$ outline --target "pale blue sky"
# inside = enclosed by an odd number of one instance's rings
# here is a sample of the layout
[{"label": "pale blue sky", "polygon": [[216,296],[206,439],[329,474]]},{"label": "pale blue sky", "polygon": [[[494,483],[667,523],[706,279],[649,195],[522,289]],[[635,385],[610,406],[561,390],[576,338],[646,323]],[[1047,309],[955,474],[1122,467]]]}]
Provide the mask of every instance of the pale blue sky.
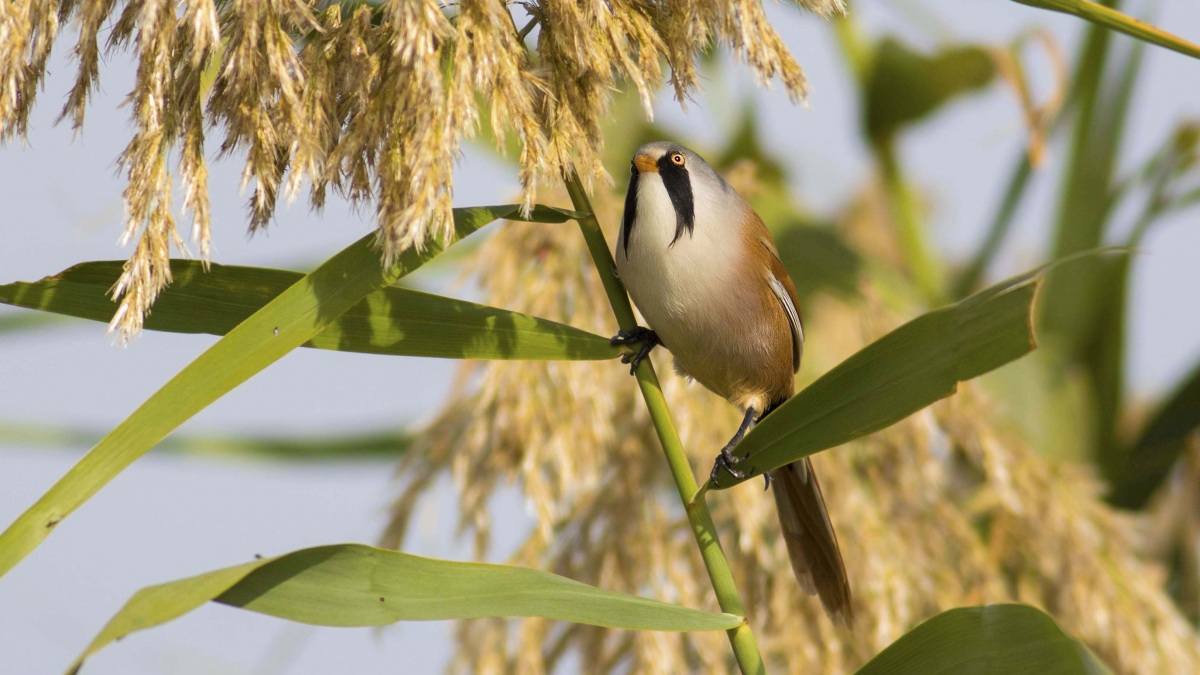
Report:
[{"label": "pale blue sky", "polygon": [[[389,466],[296,467],[157,456],[151,452],[59,527],[48,541],[0,583],[0,673],[60,672],[130,595],[143,586],[309,545],[375,539],[391,492]],[[128,62],[115,57],[102,69],[102,85],[83,137],[74,142],[69,128],[51,126],[73,71],[58,50],[26,147],[0,147],[0,202],[6,205],[0,228],[0,283],[38,278],[85,260],[124,258],[130,251],[118,247],[122,184],[112,165],[128,137],[127,110],[116,107],[133,78]],[[85,673],[218,673],[429,672],[449,656],[448,624],[413,624],[381,631],[306,628],[213,605],[167,627],[127,639],[95,658]],[[300,349],[198,415],[183,429],[219,433],[337,431],[423,419],[439,405],[448,389],[453,363],[426,359],[394,359]],[[111,428],[214,340],[208,336],[146,334],[124,350],[111,346],[101,324],[81,322],[71,327],[4,337],[0,355],[0,404],[4,420]],[[821,211],[842,203],[870,168],[857,138],[854,97],[828,31],[813,17],[773,4],[770,13],[814,85],[809,110],[789,105],[782,91],[755,92],[746,68],[736,67],[737,86],[761,100],[763,129],[771,145],[784,149],[803,199]],[[905,139],[902,152],[934,203],[934,228],[939,246],[959,256],[970,251],[995,203],[1023,133],[1010,94],[999,91],[961,103]],[[1200,357],[1200,318],[1194,297],[1200,288],[1200,229],[1192,213],[1160,226],[1146,241],[1135,279],[1130,357],[1132,383],[1140,394],[1155,396]],[[319,218],[300,206],[282,211],[265,236],[245,237],[243,197],[236,193],[239,166],[226,161],[213,169],[214,261],[275,266],[322,259],[368,230],[369,223],[334,202]],[[1128,143],[1139,158],[1164,136],[1175,120],[1200,113],[1200,62],[1151,49]],[[1072,46],[1079,23],[1004,0],[928,0],[922,3],[962,38],[1000,40],[1034,24],[1046,26]],[[0,447],[0,526],[9,523],[66,471],[82,451]],[[1048,233],[1060,154],[1053,154],[1029,208],[1021,211],[1017,236],[1004,251],[1002,274],[1037,261]],[[495,203],[510,198],[517,181],[508,168],[470,151],[457,176],[456,205]],[[446,486],[418,517],[420,525],[405,549],[417,553],[464,559],[470,550],[453,540],[454,498]],[[700,99],[685,116],[664,96],[658,104],[659,117],[704,144],[713,138],[713,119],[728,119],[719,102]],[[912,2],[857,2],[867,26],[897,31],[930,44],[917,27],[890,8]],[[1200,40],[1200,9],[1193,0],[1163,0],[1158,19],[1192,40]],[[497,506],[510,516],[500,544],[517,540],[527,521],[518,499]]]}]

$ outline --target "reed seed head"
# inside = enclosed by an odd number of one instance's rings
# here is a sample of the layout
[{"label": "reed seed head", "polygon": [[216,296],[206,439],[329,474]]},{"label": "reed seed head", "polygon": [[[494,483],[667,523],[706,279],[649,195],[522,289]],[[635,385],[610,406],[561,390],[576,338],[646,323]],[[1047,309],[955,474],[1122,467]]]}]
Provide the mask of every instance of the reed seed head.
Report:
[{"label": "reed seed head", "polygon": [[[804,74],[766,19],[761,1],[541,0],[507,4],[493,0],[394,0],[383,3],[312,0],[21,0],[0,7],[0,141],[24,135],[54,41],[67,29],[75,34],[76,79],[61,112],[80,131],[99,76],[100,38],[111,25],[105,50],[131,52],[137,63],[136,85],[127,97],[135,133],[117,162],[127,179],[123,241],[139,241],[113,294],[120,304],[111,326],[123,339],[137,333],[158,292],[170,282],[168,263],[172,247],[187,252],[177,232],[170,196],[174,178],[181,178],[183,209],[192,215],[192,242],[206,261],[210,251],[211,232],[206,141],[215,139],[220,155],[243,159],[242,188],[251,191],[247,206],[250,231],[269,225],[282,194],[291,201],[307,188],[311,207],[323,207],[330,189],[357,205],[371,205],[377,218],[379,246],[386,265],[405,249],[448,238],[452,231],[453,171],[463,140],[474,135],[484,116],[496,141],[516,140],[524,206],[532,207],[539,186],[554,181],[572,164],[592,182],[609,183],[600,159],[604,143],[600,124],[614,92],[625,86],[636,91],[647,116],[667,75],[681,101],[698,88],[695,61],[711,43],[724,44],[748,64],[763,83],[778,78],[795,100],[805,96]],[[841,7],[832,0],[806,0],[800,5],[823,14]],[[519,26],[535,20],[537,29],[523,35]]]}]

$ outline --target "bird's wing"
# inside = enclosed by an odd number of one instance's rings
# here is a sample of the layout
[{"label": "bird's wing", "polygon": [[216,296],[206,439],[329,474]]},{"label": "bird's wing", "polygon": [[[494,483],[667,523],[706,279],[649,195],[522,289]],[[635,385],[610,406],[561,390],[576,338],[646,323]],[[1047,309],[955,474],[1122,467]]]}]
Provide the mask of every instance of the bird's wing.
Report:
[{"label": "bird's wing", "polygon": [[772,291],[780,303],[788,320],[793,340],[793,372],[798,371],[804,347],[804,334],[797,295],[792,281],[778,254],[776,247],[763,226],[763,231],[758,240],[770,254],[769,259],[769,270],[770,274],[767,280]]},{"label": "bird's wing", "polygon": [[773,274],[767,279],[772,291],[780,302],[787,317],[793,340],[793,372],[798,371],[803,350],[804,337],[803,330],[795,300],[795,295],[789,284],[785,286],[783,281]]}]

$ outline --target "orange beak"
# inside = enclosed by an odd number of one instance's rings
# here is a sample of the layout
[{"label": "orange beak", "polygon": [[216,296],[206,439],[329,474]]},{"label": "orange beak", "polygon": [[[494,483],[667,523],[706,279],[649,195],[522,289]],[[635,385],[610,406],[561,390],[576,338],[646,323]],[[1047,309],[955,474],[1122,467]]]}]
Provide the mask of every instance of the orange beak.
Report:
[{"label": "orange beak", "polygon": [[634,166],[642,173],[651,172],[658,173],[658,168],[656,160],[648,155],[644,154],[637,154],[633,160]]}]

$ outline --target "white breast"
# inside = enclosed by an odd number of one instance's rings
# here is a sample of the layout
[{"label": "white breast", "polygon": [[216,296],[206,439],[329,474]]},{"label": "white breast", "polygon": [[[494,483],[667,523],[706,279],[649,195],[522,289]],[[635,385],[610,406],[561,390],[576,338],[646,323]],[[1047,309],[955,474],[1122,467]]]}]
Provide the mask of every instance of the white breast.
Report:
[{"label": "white breast", "polygon": [[656,331],[684,369],[691,371],[689,361],[701,355],[700,343],[711,339],[720,322],[727,320],[730,307],[729,280],[741,248],[737,225],[742,216],[735,210],[741,203],[739,198],[719,200],[724,195],[703,191],[695,195],[695,226],[691,235],[686,231],[672,244],[676,234],[677,218],[671,201],[660,176],[653,172],[639,175],[636,223],[626,252],[623,232],[617,243],[616,260],[618,272],[636,305],[651,328]]}]

